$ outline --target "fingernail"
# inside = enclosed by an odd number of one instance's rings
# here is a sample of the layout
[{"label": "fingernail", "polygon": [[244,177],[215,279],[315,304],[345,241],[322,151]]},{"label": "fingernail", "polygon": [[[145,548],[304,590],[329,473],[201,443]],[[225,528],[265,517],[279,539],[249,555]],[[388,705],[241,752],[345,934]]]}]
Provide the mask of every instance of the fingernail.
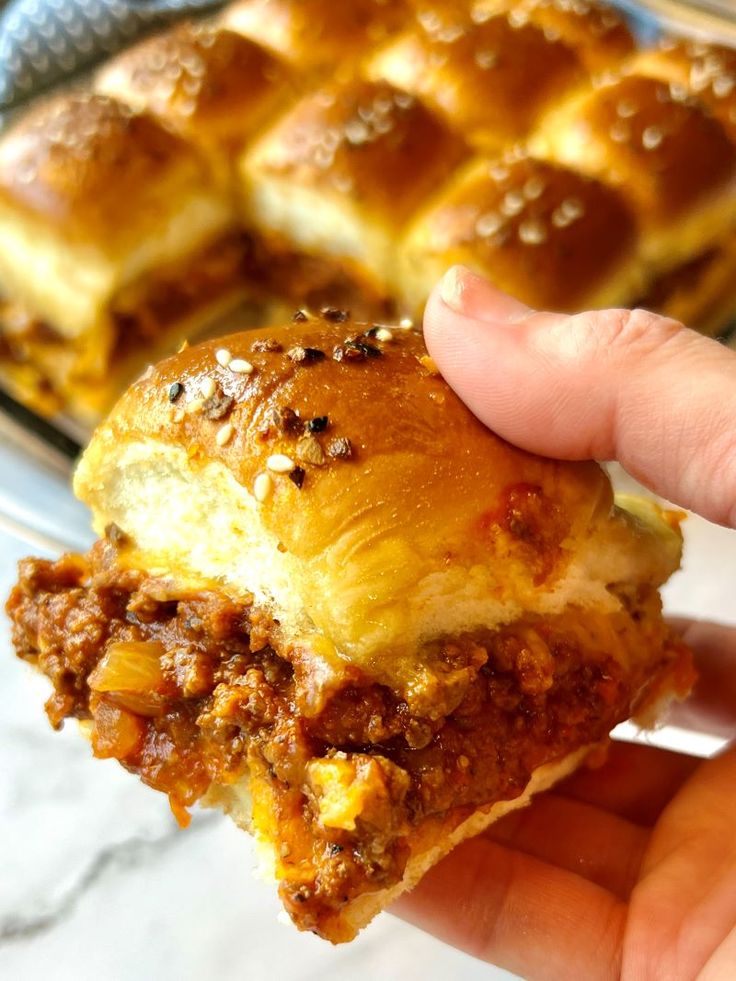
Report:
[{"label": "fingernail", "polygon": [[459,314],[489,323],[517,323],[529,317],[534,311],[525,304],[498,289],[485,279],[462,265],[455,265],[447,271],[440,283],[440,297],[449,308]]},{"label": "fingernail", "polygon": [[461,266],[452,266],[444,275],[440,284],[440,295],[444,303],[449,307],[459,313],[464,313],[464,309],[463,296],[465,288],[465,273],[469,271]]}]

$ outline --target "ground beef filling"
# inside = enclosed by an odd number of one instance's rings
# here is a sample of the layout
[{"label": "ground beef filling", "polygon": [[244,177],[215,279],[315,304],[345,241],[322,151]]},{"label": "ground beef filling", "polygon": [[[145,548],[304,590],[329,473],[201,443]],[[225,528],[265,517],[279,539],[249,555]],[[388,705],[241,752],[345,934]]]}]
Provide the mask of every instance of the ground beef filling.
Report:
[{"label": "ground beef filling", "polygon": [[[626,673],[612,657],[579,646],[580,632],[566,626],[564,617],[526,623],[440,645],[434,655],[453,684],[449,714],[441,718],[418,717],[397,694],[352,672],[312,718],[301,714],[300,670],[272,647],[275,624],[255,606],[234,602],[220,591],[174,592],[168,583],[116,567],[114,544],[101,541],[87,557],[67,556],[56,562],[30,559],[21,563],[20,579],[8,602],[17,653],[48,675],[54,690],[46,705],[51,724],[58,729],[66,717],[87,721],[96,755],[116,758],[148,784],[168,794],[178,816],[213,786],[229,785],[246,771],[250,772],[255,816],[266,815],[276,839],[282,898],[299,925],[339,940],[330,922],[349,899],[399,882],[409,853],[406,836],[428,822],[458,823],[478,805],[515,797],[524,788],[534,767],[599,739],[630,712],[632,693],[642,689],[645,669]],[[641,633],[640,642],[661,653],[654,658],[661,677],[678,658],[659,623],[656,593],[627,596],[621,630]],[[653,676],[651,653],[646,662],[646,676]]]}]

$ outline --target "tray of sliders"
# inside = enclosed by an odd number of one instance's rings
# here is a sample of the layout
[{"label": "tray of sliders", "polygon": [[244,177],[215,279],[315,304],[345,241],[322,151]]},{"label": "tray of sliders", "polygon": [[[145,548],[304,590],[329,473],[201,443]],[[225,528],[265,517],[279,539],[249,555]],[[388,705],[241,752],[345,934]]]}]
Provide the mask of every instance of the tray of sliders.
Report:
[{"label": "tray of sliders", "polygon": [[464,262],[533,306],[570,311],[605,305],[646,305],[710,333],[721,333],[736,313],[736,54],[725,45],[665,37],[650,46],[639,44],[621,11],[590,0],[359,0],[338,6],[319,0],[239,0],[202,19],[180,22],[118,54],[72,86],[40,99],[16,115],[0,140],[0,379],[5,417],[24,405],[23,426],[42,418],[80,445],[132,377],[185,340],[281,318],[288,309],[345,310],[374,321],[418,317],[433,282],[451,262]]}]

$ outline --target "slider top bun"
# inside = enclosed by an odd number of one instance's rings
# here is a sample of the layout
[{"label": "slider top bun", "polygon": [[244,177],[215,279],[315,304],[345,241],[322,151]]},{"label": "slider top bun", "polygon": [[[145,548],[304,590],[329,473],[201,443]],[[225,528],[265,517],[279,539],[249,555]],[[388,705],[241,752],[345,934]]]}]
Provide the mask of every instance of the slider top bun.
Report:
[{"label": "slider top bun", "polygon": [[332,670],[347,663],[402,692],[409,702],[436,640],[511,621],[523,613],[556,613],[573,605],[605,612],[621,608],[608,583],[661,584],[679,563],[681,538],[654,506],[641,506],[637,516],[614,506],[609,480],[596,464],[548,461],[512,447],[481,425],[437,373],[416,330],[393,328],[388,333],[352,323],[339,310],[286,327],[238,334],[187,349],[153,368],[127,392],[94,437],[76,472],[75,490],[92,509],[98,533],[113,521],[131,540],[124,561],[185,583],[215,582],[235,597],[250,594],[279,622],[283,641],[316,665],[316,682],[327,684]]},{"label": "slider top bun", "polygon": [[149,116],[136,113],[115,100],[96,94],[66,93],[45,101],[22,118],[0,141],[0,280],[13,298],[19,298],[63,335],[74,336],[96,325],[113,290],[156,265],[171,262],[233,224],[230,201],[214,187],[201,154]]},{"label": "slider top bun", "polygon": [[119,99],[138,111],[146,110],[157,117],[176,133],[200,146],[207,153],[214,156],[215,163],[227,170],[230,157],[258,127],[288,91],[286,69],[262,47],[240,35],[213,25],[185,22],[169,32],[151,37],[107,63],[97,75],[95,90]]},{"label": "slider top bun", "polygon": [[307,74],[325,70],[334,71],[336,64],[343,62],[349,65],[359,59],[366,47],[381,41],[400,25],[408,16],[407,5],[403,0],[271,0],[242,0],[227,6],[221,17],[223,24],[266,47],[282,59]]}]

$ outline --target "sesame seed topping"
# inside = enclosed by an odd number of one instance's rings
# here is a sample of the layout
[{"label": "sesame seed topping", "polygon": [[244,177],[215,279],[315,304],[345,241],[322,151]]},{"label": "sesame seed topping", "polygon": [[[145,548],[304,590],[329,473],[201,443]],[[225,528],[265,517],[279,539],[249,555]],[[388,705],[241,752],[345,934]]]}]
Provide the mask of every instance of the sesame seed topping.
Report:
[{"label": "sesame seed topping", "polygon": [[348,459],[352,457],[353,451],[351,441],[346,437],[340,437],[330,441],[327,446],[327,453],[330,457],[338,459]]},{"label": "sesame seed topping", "polygon": [[304,424],[298,413],[286,405],[279,407],[275,407],[271,410],[270,417],[271,422],[279,432],[286,434],[299,435],[303,432]]},{"label": "sesame seed topping", "polygon": [[523,193],[525,198],[530,201],[537,200],[543,193],[545,189],[545,183],[539,176],[533,176],[526,181],[523,188]]},{"label": "sesame seed topping", "polygon": [[234,373],[243,374],[251,374],[254,370],[254,366],[249,362],[247,360],[238,358],[230,361],[227,367]]},{"label": "sesame seed topping", "polygon": [[264,472],[257,475],[254,482],[253,489],[254,496],[258,502],[264,502],[271,494],[273,487],[273,483],[269,474]]},{"label": "sesame seed topping", "polygon": [[733,91],[736,86],[736,79],[731,75],[721,75],[714,79],[712,86],[714,95],[719,99],[727,98]]},{"label": "sesame seed topping", "polygon": [[523,194],[518,191],[509,191],[504,197],[501,206],[501,211],[505,216],[510,217],[517,215],[525,208],[525,200]]},{"label": "sesame seed topping", "polygon": [[232,439],[234,433],[234,429],[231,423],[226,423],[218,430],[215,437],[217,445],[224,446]]},{"label": "sesame seed topping", "polygon": [[647,150],[654,150],[660,146],[664,138],[664,134],[660,128],[653,126],[649,126],[644,131],[642,135],[642,145]]},{"label": "sesame seed topping", "polygon": [[211,377],[207,376],[200,382],[200,393],[204,399],[209,399],[215,394],[216,388],[215,380]]},{"label": "sesame seed topping", "polygon": [[315,417],[307,422],[306,427],[309,432],[314,433],[322,432],[327,429],[329,423],[329,419],[327,415]]},{"label": "sesame seed topping", "polygon": [[318,466],[324,465],[325,460],[324,453],[320,444],[314,435],[307,435],[299,439],[296,448],[296,455],[298,460],[303,463],[307,463]]},{"label": "sesame seed topping", "polygon": [[264,352],[277,353],[282,351],[282,345],[274,338],[257,339],[251,346],[251,350],[254,352]]},{"label": "sesame seed topping", "polygon": [[295,312],[292,317],[292,321],[296,323],[306,322],[309,318],[308,314],[303,310],[300,309]]},{"label": "sesame seed topping", "polygon": [[400,319],[398,326],[403,329],[410,330],[414,328],[414,324],[413,319],[406,317]]},{"label": "sesame seed topping", "polygon": [[502,164],[495,163],[491,165],[489,169],[489,175],[494,181],[499,182],[505,181],[509,178],[510,174],[509,168]]},{"label": "sesame seed topping", "polygon": [[173,414],[172,419],[173,422],[177,423],[181,422],[184,418],[185,414],[182,409],[176,409]]},{"label": "sesame seed topping", "polygon": [[609,133],[611,139],[617,143],[625,143],[631,139],[631,131],[629,125],[623,121],[618,121],[611,126]]},{"label": "sesame seed topping", "polygon": [[224,348],[217,350],[215,354],[216,360],[221,367],[228,367],[232,361],[233,357],[230,351]]},{"label": "sesame seed topping", "polygon": [[375,339],[381,342],[389,342],[393,340],[393,334],[391,330],[384,327],[380,327],[374,334]]},{"label": "sesame seed topping", "polygon": [[621,100],[616,107],[617,114],[620,118],[624,119],[632,117],[638,112],[637,106],[630,100]]},{"label": "sesame seed topping", "polygon": [[488,70],[496,66],[498,62],[498,53],[493,50],[479,50],[475,52],[475,60],[477,64],[481,69]]},{"label": "sesame seed topping", "polygon": [[202,411],[203,407],[205,403],[205,400],[201,398],[195,398],[186,404],[185,410],[187,414],[196,414]]},{"label": "sesame seed topping", "polygon": [[267,469],[275,473],[288,473],[294,469],[295,463],[290,457],[284,454],[274,454],[269,456],[266,462]]},{"label": "sesame seed topping", "polygon": [[519,237],[524,244],[531,245],[539,245],[544,243],[547,239],[547,231],[544,225],[539,221],[534,219],[530,219],[520,223],[518,231]]},{"label": "sesame seed topping", "polygon": [[341,323],[346,321],[349,317],[349,312],[346,310],[330,307],[326,307],[321,310],[321,316],[326,320],[336,323]]},{"label": "sesame seed topping", "polygon": [[488,212],[481,215],[477,220],[475,224],[475,230],[477,235],[483,238],[492,236],[498,233],[504,225],[504,220],[497,212]]},{"label": "sesame seed topping", "polygon": [[299,364],[308,364],[323,360],[326,356],[324,352],[320,349],[301,346],[297,345],[286,351],[286,356],[293,362]]},{"label": "sesame seed topping", "polygon": [[562,212],[571,222],[580,219],[584,214],[584,206],[581,200],[578,198],[571,197],[564,200],[560,206]]},{"label": "sesame seed topping", "polygon": [[227,396],[220,392],[213,395],[206,400],[203,406],[202,411],[206,418],[215,421],[225,418],[233,408],[235,400],[231,397]]},{"label": "sesame seed topping", "polygon": [[171,404],[175,403],[181,396],[184,390],[184,386],[179,382],[175,382],[168,388],[168,399]]}]

